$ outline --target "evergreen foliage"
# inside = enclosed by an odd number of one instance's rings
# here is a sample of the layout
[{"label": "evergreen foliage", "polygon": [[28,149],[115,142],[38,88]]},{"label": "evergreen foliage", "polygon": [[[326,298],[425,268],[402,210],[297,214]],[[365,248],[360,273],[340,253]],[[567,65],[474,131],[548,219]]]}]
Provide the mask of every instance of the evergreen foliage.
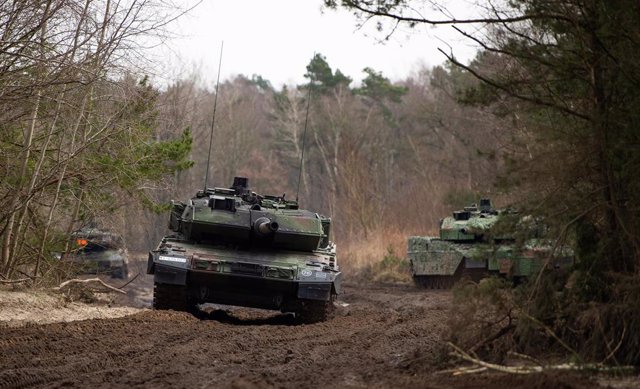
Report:
[{"label": "evergreen foliage", "polygon": [[321,93],[325,93],[341,85],[347,87],[348,87],[352,80],[346,76],[338,69],[336,69],[335,74],[322,54],[316,53],[306,68],[308,73],[305,73],[305,77],[309,79],[310,82],[314,84],[314,89]]},{"label": "evergreen foliage", "polygon": [[354,93],[370,97],[371,98],[376,101],[381,102],[386,99],[396,103],[402,102],[401,101],[402,96],[406,94],[407,90],[407,86],[397,85],[393,85],[388,78],[384,77],[381,72],[377,72],[373,69],[367,67],[363,71],[368,75],[363,81],[362,87],[354,89]]},{"label": "evergreen foliage", "polygon": [[504,162],[498,183],[517,199],[519,209],[545,217],[552,235],[564,242],[574,242],[576,249],[576,267],[555,304],[548,304],[547,292],[538,281],[529,286],[534,305],[522,304],[525,314],[535,318],[535,322],[555,331],[565,344],[571,345],[586,360],[640,364],[637,348],[640,318],[636,296],[640,294],[638,275],[640,268],[640,167],[639,136],[640,62],[636,56],[640,51],[639,2],[631,0],[602,1],[598,0],[514,0],[487,8],[487,14],[475,20],[459,20],[437,17],[431,12],[420,13],[418,5],[404,1],[325,1],[328,7],[344,6],[364,18],[381,17],[381,29],[388,20],[392,29],[399,23],[451,24],[455,25],[482,24],[488,26],[475,34],[456,26],[459,32],[483,48],[473,63],[465,64],[446,54],[459,69],[454,72],[478,78],[479,84],[457,89],[459,101],[489,108],[501,118],[511,120],[511,130],[504,133],[502,155]]}]

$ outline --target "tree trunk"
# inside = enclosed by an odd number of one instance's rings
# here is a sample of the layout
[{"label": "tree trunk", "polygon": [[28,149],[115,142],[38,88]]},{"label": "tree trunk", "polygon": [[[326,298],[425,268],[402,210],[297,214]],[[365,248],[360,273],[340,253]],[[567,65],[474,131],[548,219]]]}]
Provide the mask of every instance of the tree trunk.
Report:
[{"label": "tree trunk", "polygon": [[6,275],[9,271],[9,267],[12,260],[13,253],[11,252],[12,240],[14,233],[15,216],[20,200],[22,192],[23,182],[26,176],[32,143],[40,104],[41,92],[38,91],[32,114],[27,132],[24,138],[23,153],[18,184],[11,202],[9,212],[11,212],[4,234],[2,246],[2,257],[3,271]]}]

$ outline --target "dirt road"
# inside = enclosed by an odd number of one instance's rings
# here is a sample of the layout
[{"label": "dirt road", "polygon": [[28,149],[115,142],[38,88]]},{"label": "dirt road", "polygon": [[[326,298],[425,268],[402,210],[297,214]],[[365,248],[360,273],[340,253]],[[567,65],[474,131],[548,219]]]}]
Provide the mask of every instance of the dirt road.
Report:
[{"label": "dirt road", "polygon": [[446,323],[446,312],[451,300],[450,293],[419,290],[409,286],[347,286],[341,301],[345,304],[330,321],[311,325],[294,325],[291,315],[237,308],[213,309],[201,319],[182,313],[143,310],[131,316],[9,328],[0,330],[0,387],[233,387],[237,388],[270,387],[420,387],[435,388],[458,387],[474,388],[489,387],[557,387],[574,388],[593,387],[595,383],[578,376],[554,376],[518,377],[495,374],[458,377],[436,373],[432,363],[437,357]]}]

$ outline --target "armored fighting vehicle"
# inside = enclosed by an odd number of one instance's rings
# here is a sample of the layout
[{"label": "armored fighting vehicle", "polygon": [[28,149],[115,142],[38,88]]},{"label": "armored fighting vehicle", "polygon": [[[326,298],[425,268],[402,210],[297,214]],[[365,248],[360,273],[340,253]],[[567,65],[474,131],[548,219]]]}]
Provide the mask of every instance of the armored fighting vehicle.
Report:
[{"label": "armored fighting vehicle", "polygon": [[293,312],[299,322],[314,322],[324,320],[331,311],[335,297],[341,292],[341,274],[337,264],[335,246],[329,239],[331,220],[311,211],[299,209],[298,203],[281,196],[260,195],[248,189],[248,178],[235,177],[232,187],[201,190],[186,203],[173,201],[169,227],[175,234],[164,237],[157,248],[148,254],[148,273],[154,275],[153,308],[193,311],[197,304],[214,303]]},{"label": "armored fighting vehicle", "polygon": [[77,271],[84,274],[102,274],[109,275],[113,278],[127,279],[128,274],[128,253],[121,235],[106,230],[93,227],[87,227],[71,233],[75,245],[68,254],[60,256],[74,264]]},{"label": "armored fighting vehicle", "polygon": [[[474,204],[464,208],[441,220],[439,228],[440,237],[427,237],[415,236],[409,237],[407,254],[413,278],[417,285],[427,288],[443,289],[451,287],[464,276],[476,281],[491,275],[499,275],[518,281],[537,274],[543,267],[552,268],[568,268],[573,262],[573,255],[570,249],[564,246],[558,248],[552,241],[540,239],[540,224],[529,217],[522,217],[512,212],[494,209],[489,199],[481,199],[479,205]],[[517,218],[518,222],[514,230],[508,231],[496,227],[500,221],[508,217]]]}]

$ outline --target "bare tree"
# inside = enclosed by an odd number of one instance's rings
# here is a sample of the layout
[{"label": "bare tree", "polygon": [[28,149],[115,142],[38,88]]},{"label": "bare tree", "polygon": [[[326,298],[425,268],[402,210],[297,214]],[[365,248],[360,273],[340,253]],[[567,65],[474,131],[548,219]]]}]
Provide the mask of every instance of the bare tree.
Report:
[{"label": "bare tree", "polygon": [[[144,111],[136,95],[144,88],[131,89],[126,74],[137,60],[135,54],[140,51],[142,38],[162,33],[163,26],[182,12],[179,7],[169,13],[169,2],[132,0],[128,2],[81,0],[69,1],[50,0],[42,2],[5,2],[0,5],[0,107],[0,126],[4,129],[0,135],[0,155],[6,163],[3,172],[5,178],[0,185],[0,231],[2,242],[0,273],[8,277],[17,269],[28,270],[18,265],[36,257],[33,275],[38,276],[42,260],[49,257],[45,254],[53,223],[66,225],[67,232],[73,230],[85,212],[92,188],[127,187],[128,183],[112,181],[95,186],[100,169],[95,163],[107,145],[123,136],[130,139],[145,131],[139,120]],[[131,112],[139,108],[137,119]]]}]

